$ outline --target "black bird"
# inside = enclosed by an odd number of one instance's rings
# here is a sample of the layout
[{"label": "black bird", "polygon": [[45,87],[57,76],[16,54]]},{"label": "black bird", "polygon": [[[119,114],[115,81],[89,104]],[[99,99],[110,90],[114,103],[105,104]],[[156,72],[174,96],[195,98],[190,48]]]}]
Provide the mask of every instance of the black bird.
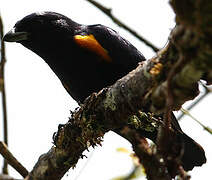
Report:
[{"label": "black bird", "polygon": [[[16,23],[13,29],[4,36],[3,40],[10,42],[18,42],[38,55],[46,62],[58,77],[69,94],[78,102],[83,102],[91,93],[96,92],[107,86],[111,85],[119,79],[137,67],[138,63],[145,60],[144,56],[129,42],[123,38],[115,31],[110,28],[99,24],[93,25],[83,25],[75,22],[63,15],[53,12],[42,12],[28,15]],[[191,170],[195,166],[200,166],[206,162],[205,153],[202,147],[189,137],[183,133],[175,117],[173,115],[172,122],[172,128],[182,137],[184,144],[184,153],[182,159],[182,164],[185,170]],[[144,135],[154,141],[156,139],[157,133],[152,134],[144,132]]]},{"label": "black bird", "polygon": [[107,86],[112,84],[117,80],[125,75],[137,66],[138,62],[145,60],[142,54],[127,41],[120,36],[113,30],[102,25],[94,25],[88,26],[79,24],[64,16],[63,15],[51,12],[45,12],[41,13],[35,13],[28,16],[17,22],[15,26],[4,38],[5,41],[13,41],[21,43],[21,44],[34,52],[44,59],[58,77],[70,95],[77,101],[83,102],[85,98],[89,96],[92,92],[96,92]]}]

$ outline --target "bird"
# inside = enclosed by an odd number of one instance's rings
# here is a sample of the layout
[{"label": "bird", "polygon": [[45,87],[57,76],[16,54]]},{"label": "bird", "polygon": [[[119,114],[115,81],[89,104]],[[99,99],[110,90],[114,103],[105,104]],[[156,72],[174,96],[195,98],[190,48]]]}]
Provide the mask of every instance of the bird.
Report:
[{"label": "bird", "polygon": [[[4,41],[11,42],[16,42],[21,44],[32,51],[43,59],[57,76],[71,97],[80,104],[91,94],[111,85],[137,67],[140,62],[146,61],[146,60],[142,53],[126,39],[120,36],[118,32],[106,26],[100,24],[88,25],[80,24],[61,14],[54,12],[44,11],[46,12],[37,12],[26,16],[15,24],[15,25],[3,38]],[[178,122],[174,115],[172,115],[172,127],[175,131],[182,138],[184,145],[184,153],[182,159],[182,166],[186,171],[191,170],[196,166],[200,166],[206,162],[206,159],[204,149],[196,142],[182,131]],[[156,142],[157,130],[153,133],[140,130],[144,136]]]}]

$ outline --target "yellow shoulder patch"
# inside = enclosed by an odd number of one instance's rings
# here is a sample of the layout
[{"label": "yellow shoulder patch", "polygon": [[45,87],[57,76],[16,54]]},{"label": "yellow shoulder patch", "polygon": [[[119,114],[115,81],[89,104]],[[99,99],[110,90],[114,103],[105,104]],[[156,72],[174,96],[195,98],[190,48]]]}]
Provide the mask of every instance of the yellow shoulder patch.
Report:
[{"label": "yellow shoulder patch", "polygon": [[75,35],[74,38],[75,42],[81,47],[86,49],[94,53],[95,53],[103,59],[108,62],[111,62],[112,60],[108,54],[107,50],[102,47],[98,42],[93,35],[89,34],[91,35]]}]

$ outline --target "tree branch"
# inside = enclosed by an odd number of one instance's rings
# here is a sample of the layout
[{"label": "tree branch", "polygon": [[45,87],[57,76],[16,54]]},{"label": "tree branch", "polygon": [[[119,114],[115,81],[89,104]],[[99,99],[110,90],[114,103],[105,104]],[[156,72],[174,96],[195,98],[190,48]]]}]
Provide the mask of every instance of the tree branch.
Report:
[{"label": "tree branch", "polygon": [[26,169],[12,154],[8,149],[5,143],[4,143],[0,141],[0,153],[9,164],[18,172],[24,177],[26,177],[28,175],[28,171]]},{"label": "tree branch", "polygon": [[0,180],[22,180],[20,179],[16,179],[10,176],[4,174],[0,174]]},{"label": "tree branch", "polygon": [[[2,41],[3,35],[4,35],[3,28],[3,24],[1,16],[0,17],[0,34],[1,48],[1,52],[0,69],[0,90],[2,93],[2,98],[3,116],[3,124],[4,130],[3,128],[4,136],[4,141],[8,146],[8,133],[7,118],[7,114],[6,97],[5,85],[4,74],[4,69],[6,60],[5,53],[5,48],[4,41]],[[8,165],[6,160],[4,160],[3,170],[3,174],[8,174]]]}]

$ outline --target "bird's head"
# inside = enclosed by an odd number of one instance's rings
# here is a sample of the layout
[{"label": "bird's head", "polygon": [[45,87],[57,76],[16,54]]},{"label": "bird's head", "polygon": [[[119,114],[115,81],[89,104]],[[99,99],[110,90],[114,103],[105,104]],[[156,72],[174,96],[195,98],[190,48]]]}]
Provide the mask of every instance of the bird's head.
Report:
[{"label": "bird's head", "polygon": [[[33,13],[25,17],[16,23],[14,27],[3,37],[3,40],[9,42],[16,42],[20,43],[33,51],[36,51],[36,49],[44,48],[48,45],[48,48],[52,49],[49,46],[55,44],[54,42],[58,42],[58,40],[63,40],[63,35],[65,38],[67,33],[70,35],[74,30],[78,24],[74,22],[70,19],[65,16],[58,13],[52,12],[36,12],[38,13]],[[54,35],[57,34],[57,36]]]},{"label": "bird's head", "polygon": [[37,41],[41,41],[46,40],[49,38],[57,38],[51,36],[56,32],[54,31],[61,32],[62,35],[66,32],[71,31],[70,27],[74,27],[78,24],[74,22],[65,16],[58,13],[52,12],[36,12],[38,13],[33,13],[25,17],[16,23],[14,27],[4,36],[3,40],[9,42],[16,42],[25,44],[28,42]]}]

